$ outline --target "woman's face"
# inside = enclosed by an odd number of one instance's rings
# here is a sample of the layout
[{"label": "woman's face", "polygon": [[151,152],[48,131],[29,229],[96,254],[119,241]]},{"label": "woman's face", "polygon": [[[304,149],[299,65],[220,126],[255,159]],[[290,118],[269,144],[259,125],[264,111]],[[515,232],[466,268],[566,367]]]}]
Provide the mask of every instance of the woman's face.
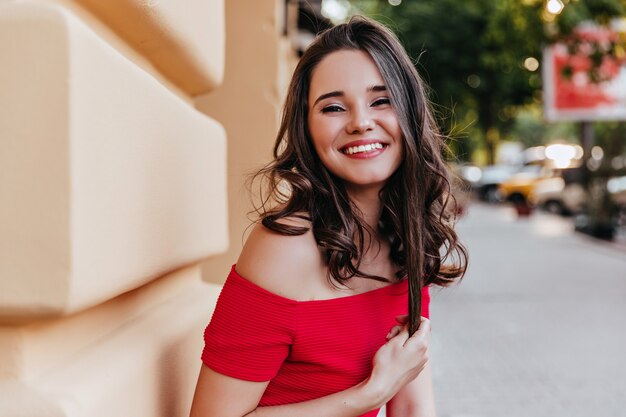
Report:
[{"label": "woman's face", "polygon": [[402,145],[402,135],[396,112],[391,105],[389,95],[382,77],[372,59],[367,53],[357,50],[340,50],[327,55],[313,70],[309,92],[309,104],[308,127],[316,151],[325,167],[335,175],[344,181],[348,190],[356,191],[363,188],[374,188],[379,190],[401,164],[403,154]]}]

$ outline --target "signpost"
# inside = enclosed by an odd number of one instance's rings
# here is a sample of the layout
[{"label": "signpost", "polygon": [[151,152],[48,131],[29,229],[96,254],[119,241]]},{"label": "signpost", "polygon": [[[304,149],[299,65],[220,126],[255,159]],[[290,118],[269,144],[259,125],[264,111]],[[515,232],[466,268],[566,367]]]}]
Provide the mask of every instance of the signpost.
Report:
[{"label": "signpost", "polygon": [[[594,138],[592,121],[626,120],[626,22],[621,20],[611,27],[600,27],[590,24],[581,25],[566,42],[554,44],[545,49],[543,62],[544,116],[547,121],[579,121],[581,125],[581,142],[584,152],[584,160],[589,159],[591,149],[594,143]],[[593,178],[588,164],[584,164],[584,174],[583,183],[590,196],[588,214],[576,225],[579,230],[597,237],[612,239],[614,232],[606,188],[607,178],[599,175]],[[621,47],[621,53],[614,53]]]},{"label": "signpost", "polygon": [[[626,120],[626,50],[622,59],[607,55],[601,56],[600,53],[616,47],[622,47],[619,43],[621,34],[617,31],[609,28],[586,25],[575,31],[573,40],[567,44],[558,43],[546,48],[544,53],[543,70],[545,117],[547,121],[565,121]],[[594,61],[598,64],[594,70]]]}]

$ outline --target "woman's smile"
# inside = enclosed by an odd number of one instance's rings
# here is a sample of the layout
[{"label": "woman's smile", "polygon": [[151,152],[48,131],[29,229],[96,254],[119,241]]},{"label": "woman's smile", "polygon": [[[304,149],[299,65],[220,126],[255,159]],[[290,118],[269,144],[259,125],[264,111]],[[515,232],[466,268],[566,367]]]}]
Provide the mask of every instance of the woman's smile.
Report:
[{"label": "woman's smile", "polygon": [[364,159],[373,158],[381,154],[386,150],[387,146],[385,143],[377,140],[357,140],[349,143],[341,148],[340,151],[348,157],[356,159]]}]

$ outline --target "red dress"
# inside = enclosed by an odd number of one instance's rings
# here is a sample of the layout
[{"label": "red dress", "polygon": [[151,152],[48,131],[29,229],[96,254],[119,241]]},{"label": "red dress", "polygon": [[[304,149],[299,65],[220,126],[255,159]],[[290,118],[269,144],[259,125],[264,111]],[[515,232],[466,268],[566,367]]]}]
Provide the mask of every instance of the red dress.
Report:
[{"label": "red dress", "polygon": [[[395,317],[408,312],[408,281],[406,280],[360,294],[324,300],[296,301],[272,293],[238,275],[233,266],[220,294],[211,320],[204,333],[205,345],[201,361],[216,372],[239,379],[254,381],[270,381],[258,406],[282,405],[314,399],[347,389],[365,380],[371,374],[373,354],[386,342],[386,334],[396,324]],[[422,293],[422,316],[429,317],[429,294],[427,286]],[[378,409],[361,416],[377,416]]]}]

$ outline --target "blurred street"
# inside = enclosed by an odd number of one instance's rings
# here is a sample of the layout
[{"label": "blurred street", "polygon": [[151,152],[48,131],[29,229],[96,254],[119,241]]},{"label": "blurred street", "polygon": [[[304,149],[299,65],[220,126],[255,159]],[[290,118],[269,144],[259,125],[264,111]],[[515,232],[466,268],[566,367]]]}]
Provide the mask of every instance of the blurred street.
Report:
[{"label": "blurred street", "polygon": [[470,267],[464,280],[459,286],[441,291],[433,291],[432,314],[432,355],[436,399],[439,417],[587,417],[591,415],[606,417],[624,417],[626,413],[626,246],[593,240],[574,232],[571,220],[539,212],[526,219],[518,219],[511,207],[474,203],[458,227],[460,237],[470,251]]}]

